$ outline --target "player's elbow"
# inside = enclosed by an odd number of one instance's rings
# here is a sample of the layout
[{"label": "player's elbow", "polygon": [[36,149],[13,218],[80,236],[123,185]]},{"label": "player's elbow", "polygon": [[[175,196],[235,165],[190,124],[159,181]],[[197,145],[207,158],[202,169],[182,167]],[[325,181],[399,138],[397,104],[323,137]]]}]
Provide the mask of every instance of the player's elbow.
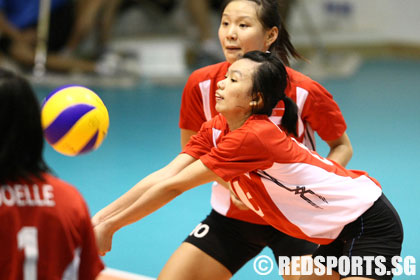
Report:
[{"label": "player's elbow", "polygon": [[163,190],[163,194],[159,197],[161,198],[160,201],[161,201],[165,204],[166,204],[173,200],[177,197],[181,195],[183,192],[182,190],[175,188],[171,188]]},{"label": "player's elbow", "polygon": [[172,199],[182,194],[186,190],[182,184],[176,182],[172,182],[172,183],[168,185],[165,189],[166,195],[171,199]]}]

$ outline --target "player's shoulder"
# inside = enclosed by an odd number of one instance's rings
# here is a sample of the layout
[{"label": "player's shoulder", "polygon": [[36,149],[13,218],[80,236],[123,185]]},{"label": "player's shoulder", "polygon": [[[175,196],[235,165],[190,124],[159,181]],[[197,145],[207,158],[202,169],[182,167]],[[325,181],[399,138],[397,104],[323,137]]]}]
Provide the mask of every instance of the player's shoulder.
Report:
[{"label": "player's shoulder", "polygon": [[305,90],[310,94],[308,95],[319,95],[320,93],[327,94],[328,96],[329,93],[322,85],[308,76],[296,70],[289,67],[286,67],[287,75],[288,73],[289,85],[293,88],[301,88]]},{"label": "player's shoulder", "polygon": [[77,197],[82,198],[81,194],[80,193],[76,187],[69,183],[49,173],[44,173],[43,176],[45,180],[41,183],[51,185],[56,192],[60,192],[63,195],[71,196],[73,200]]},{"label": "player's shoulder", "polygon": [[74,188],[71,184],[50,173],[45,173],[41,176],[43,176],[45,182],[52,185],[67,188],[67,187],[71,188]]},{"label": "player's shoulder", "polygon": [[254,115],[250,117],[246,123],[246,126],[244,126],[247,132],[249,138],[252,137],[256,139],[260,139],[261,143],[270,143],[271,139],[281,139],[287,136],[285,132],[276,124],[265,115]]},{"label": "player's shoulder", "polygon": [[291,83],[300,84],[308,84],[317,83],[313,79],[306,75],[290,67],[286,67],[286,69],[288,76],[289,80]]},{"label": "player's shoulder", "polygon": [[198,69],[192,72],[191,76],[190,74],[190,79],[192,79],[198,81],[202,81],[216,78],[220,76],[221,75],[225,75],[230,64],[226,61],[225,61],[223,62],[222,62],[206,66]]}]

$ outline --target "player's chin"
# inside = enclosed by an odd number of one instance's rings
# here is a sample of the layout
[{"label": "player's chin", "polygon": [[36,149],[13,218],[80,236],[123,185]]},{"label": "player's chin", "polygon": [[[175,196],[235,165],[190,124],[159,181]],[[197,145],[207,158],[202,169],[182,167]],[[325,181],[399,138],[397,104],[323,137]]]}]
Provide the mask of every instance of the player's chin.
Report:
[{"label": "player's chin", "polygon": [[242,57],[242,54],[240,54],[237,52],[233,52],[225,50],[224,53],[227,63],[228,61],[231,65],[233,63],[241,57]]},{"label": "player's chin", "polygon": [[221,103],[221,100],[217,101],[216,99],[216,103],[215,108],[218,113],[222,113],[223,111],[223,106],[219,103]]}]

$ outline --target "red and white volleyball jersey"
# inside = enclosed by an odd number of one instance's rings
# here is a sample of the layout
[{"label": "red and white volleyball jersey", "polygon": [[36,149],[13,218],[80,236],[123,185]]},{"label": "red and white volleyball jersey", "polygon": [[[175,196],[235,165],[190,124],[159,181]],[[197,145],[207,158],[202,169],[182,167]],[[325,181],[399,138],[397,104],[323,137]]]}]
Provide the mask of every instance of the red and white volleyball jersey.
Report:
[{"label": "red and white volleyball jersey", "polygon": [[[334,140],[342,136],[346,129],[346,124],[339,108],[328,91],[319,84],[308,77],[286,66],[286,68],[289,78],[289,83],[284,93],[294,100],[298,106],[298,123],[297,127],[298,135],[296,139],[312,150],[316,149],[314,130],[324,141]],[[193,72],[189,78],[184,89],[182,99],[179,124],[180,128],[189,130],[198,131],[203,123],[216,116],[218,113],[215,109],[215,92],[217,88],[217,83],[224,78],[230,65],[227,61],[198,69]],[[265,221],[251,211],[246,211],[238,209],[231,201],[229,191],[215,182],[212,189],[211,203],[214,210],[223,215],[233,218],[253,223],[261,224],[265,224]],[[279,102],[270,118],[277,124],[279,124],[284,111],[284,107],[283,102]]]},{"label": "red and white volleyball jersey", "polygon": [[99,256],[87,206],[79,192],[71,185],[49,174],[45,174],[45,182],[35,179],[33,183],[24,182],[12,183],[0,186],[0,279],[20,280],[37,279],[71,279],[88,280],[95,279],[104,266]]},{"label": "red and white volleyball jersey", "polygon": [[287,136],[273,121],[262,115],[251,116],[240,128],[230,132],[225,119],[221,114],[210,121],[205,123],[197,135],[193,136],[183,151],[200,160],[209,168],[224,180],[230,182],[234,192],[245,204],[269,224],[288,235],[321,244],[328,244],[337,237],[345,225],[355,220],[367,210],[378,199],[382,192],[379,183],[365,172],[353,170],[347,170],[340,165],[322,157],[293,138]]}]

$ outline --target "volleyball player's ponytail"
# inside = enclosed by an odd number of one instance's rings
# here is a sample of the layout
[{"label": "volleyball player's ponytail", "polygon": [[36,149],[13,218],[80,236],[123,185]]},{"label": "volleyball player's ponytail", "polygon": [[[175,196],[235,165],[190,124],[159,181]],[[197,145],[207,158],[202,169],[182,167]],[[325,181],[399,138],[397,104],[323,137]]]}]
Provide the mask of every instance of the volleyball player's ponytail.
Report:
[{"label": "volleyball player's ponytail", "polygon": [[282,99],[284,103],[285,109],[284,114],[281,120],[281,126],[290,134],[294,134],[292,135],[297,136],[297,130],[298,112],[298,108],[295,102],[289,97],[285,95]]},{"label": "volleyball player's ponytail", "polygon": [[290,58],[298,59],[302,59],[304,58],[300,55],[291,42],[289,34],[285,27],[283,22],[279,19],[279,25],[278,23],[279,32],[278,36],[276,40],[270,47],[270,51],[277,54],[280,57],[284,64],[289,65],[290,65]]}]

